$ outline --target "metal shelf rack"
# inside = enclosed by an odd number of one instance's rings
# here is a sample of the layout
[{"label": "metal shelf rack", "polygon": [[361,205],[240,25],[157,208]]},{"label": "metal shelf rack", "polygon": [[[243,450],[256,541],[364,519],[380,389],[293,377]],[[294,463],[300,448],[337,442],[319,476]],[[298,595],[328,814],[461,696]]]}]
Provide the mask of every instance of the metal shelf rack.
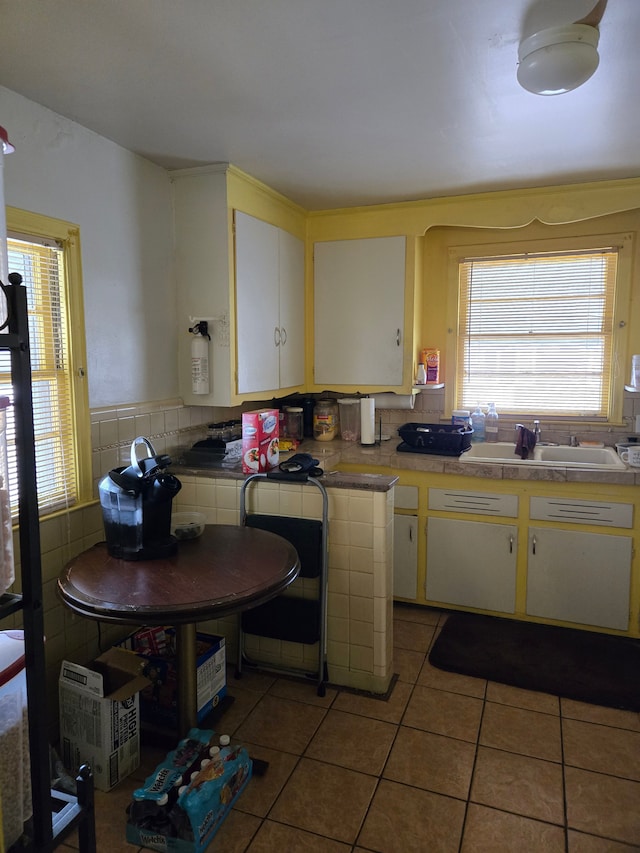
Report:
[{"label": "metal shelf rack", "polygon": [[83,765],[77,778],[77,796],[73,797],[51,789],[45,685],[46,674],[41,556],[36,476],[31,369],[26,289],[22,285],[22,276],[11,272],[8,284],[0,283],[7,305],[7,319],[0,330],[0,351],[10,351],[13,388],[19,507],[19,534],[21,561],[21,594],[8,593],[0,596],[0,622],[11,614],[22,612],[24,634],[33,816],[25,825],[24,836],[18,844],[21,852],[46,853],[56,848],[72,830],[77,827],[81,853],[96,853],[93,783],[90,767]]}]

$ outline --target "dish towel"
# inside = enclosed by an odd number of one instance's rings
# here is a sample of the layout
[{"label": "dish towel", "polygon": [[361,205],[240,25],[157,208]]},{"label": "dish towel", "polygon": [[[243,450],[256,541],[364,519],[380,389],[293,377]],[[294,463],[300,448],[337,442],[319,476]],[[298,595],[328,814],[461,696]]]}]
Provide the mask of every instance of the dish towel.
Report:
[{"label": "dish towel", "polygon": [[532,454],[536,444],[536,434],[524,426],[520,426],[518,432],[518,437],[515,449],[515,454],[520,456],[521,459],[526,460]]}]

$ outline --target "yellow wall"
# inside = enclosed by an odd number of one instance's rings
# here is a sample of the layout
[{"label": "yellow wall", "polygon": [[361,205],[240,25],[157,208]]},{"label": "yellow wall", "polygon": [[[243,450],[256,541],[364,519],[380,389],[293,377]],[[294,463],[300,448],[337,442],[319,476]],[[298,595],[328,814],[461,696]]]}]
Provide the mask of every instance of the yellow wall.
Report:
[{"label": "yellow wall", "polygon": [[[403,235],[414,238],[418,260],[416,267],[415,291],[411,296],[409,310],[414,306],[419,313],[414,318],[417,346],[437,347],[441,352],[442,366],[441,376],[452,385],[452,377],[447,373],[446,356],[448,340],[447,298],[448,282],[448,247],[454,244],[512,241],[520,238],[579,237],[591,234],[629,232],[633,235],[632,266],[632,291],[622,319],[628,328],[626,351],[618,354],[621,368],[625,373],[632,353],[640,351],[640,280],[639,276],[640,178],[626,180],[442,198],[414,202],[308,213],[307,222],[308,257],[312,257],[313,243],[328,240]],[[309,314],[307,358],[313,359],[313,327]],[[308,269],[308,303],[313,304],[312,271]]]}]

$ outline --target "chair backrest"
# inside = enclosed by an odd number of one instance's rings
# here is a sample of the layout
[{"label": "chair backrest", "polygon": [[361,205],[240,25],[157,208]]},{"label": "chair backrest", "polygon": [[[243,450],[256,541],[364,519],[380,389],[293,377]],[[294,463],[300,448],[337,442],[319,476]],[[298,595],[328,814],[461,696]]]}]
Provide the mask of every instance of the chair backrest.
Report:
[{"label": "chair backrest", "polygon": [[299,576],[305,578],[315,578],[321,574],[323,562],[322,547],[322,522],[318,520],[306,519],[258,514],[247,514],[245,521],[247,526],[253,527],[272,532],[283,537],[293,545],[298,553],[301,567]]}]

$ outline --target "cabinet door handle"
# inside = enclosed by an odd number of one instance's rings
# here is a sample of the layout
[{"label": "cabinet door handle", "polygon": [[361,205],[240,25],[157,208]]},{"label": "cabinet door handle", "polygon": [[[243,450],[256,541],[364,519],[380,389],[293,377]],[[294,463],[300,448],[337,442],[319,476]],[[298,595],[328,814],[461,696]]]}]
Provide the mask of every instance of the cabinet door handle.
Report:
[{"label": "cabinet door handle", "polygon": [[401,345],[401,331],[399,327],[397,330],[396,341],[396,343],[398,347]]},{"label": "cabinet door handle", "polygon": [[409,541],[412,542],[413,542],[413,528],[411,527],[408,528],[409,534]]},{"label": "cabinet door handle", "polygon": [[510,535],[509,540],[509,550],[510,554],[513,553],[514,538],[513,535]]},{"label": "cabinet door handle", "polygon": [[277,348],[280,344],[280,338],[281,340],[280,330],[277,326],[274,329],[274,344]]},{"label": "cabinet door handle", "polygon": [[283,326],[280,331],[281,333],[281,344],[285,346],[287,339],[287,335],[286,330]]},{"label": "cabinet door handle", "polygon": [[532,537],[532,554],[535,555],[536,553],[536,539],[535,535],[533,536]]}]

